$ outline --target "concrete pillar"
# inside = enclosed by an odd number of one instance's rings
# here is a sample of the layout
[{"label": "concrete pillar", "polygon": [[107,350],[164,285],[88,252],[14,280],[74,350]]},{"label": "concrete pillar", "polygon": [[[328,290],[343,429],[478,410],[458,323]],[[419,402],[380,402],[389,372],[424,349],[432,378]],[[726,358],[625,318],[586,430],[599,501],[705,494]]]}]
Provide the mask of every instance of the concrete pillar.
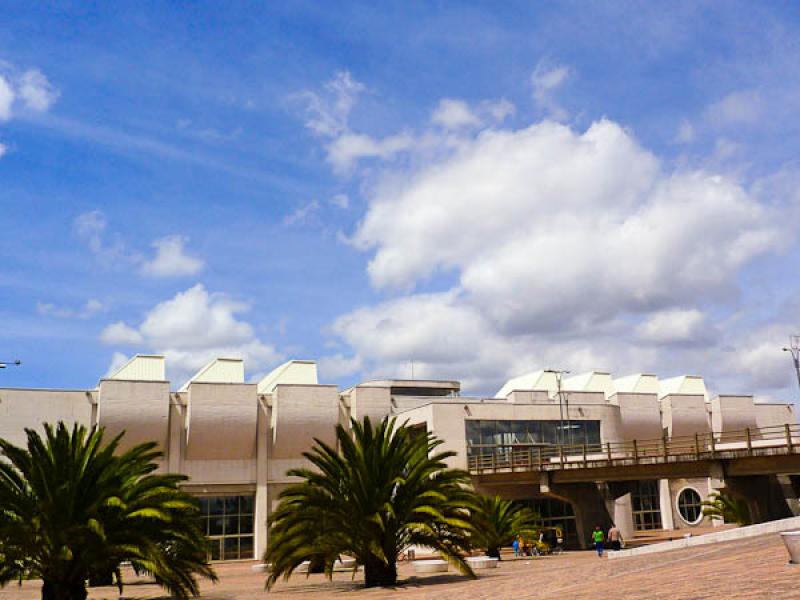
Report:
[{"label": "concrete pillar", "polygon": [[613,520],[622,535],[623,539],[630,539],[635,535],[635,530],[633,518],[632,501],[632,493],[628,493],[614,500],[614,507]]},{"label": "concrete pillar", "polygon": [[170,393],[169,432],[169,436],[167,454],[167,470],[171,473],[178,473],[182,472],[182,455],[184,428],[185,425],[184,408],[180,403],[177,397]]},{"label": "concrete pillar", "polygon": [[666,530],[672,530],[675,528],[672,508],[672,499],[669,484],[669,480],[665,479],[659,479],[659,504],[661,515],[662,528]]},{"label": "concrete pillar", "polygon": [[254,527],[254,535],[255,559],[261,559],[267,547],[267,535],[268,499],[267,487],[268,467],[268,453],[269,417],[265,403],[259,398],[257,402],[258,409],[257,424],[256,459],[256,485]]}]

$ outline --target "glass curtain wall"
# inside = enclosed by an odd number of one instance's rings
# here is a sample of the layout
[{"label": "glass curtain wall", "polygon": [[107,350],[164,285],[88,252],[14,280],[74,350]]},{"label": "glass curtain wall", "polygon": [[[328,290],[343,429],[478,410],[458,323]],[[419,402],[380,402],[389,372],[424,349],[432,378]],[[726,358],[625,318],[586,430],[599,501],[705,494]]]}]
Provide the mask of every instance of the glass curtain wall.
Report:
[{"label": "glass curtain wall", "polygon": [[253,517],[254,511],[254,495],[227,495],[225,496],[207,496],[199,498],[201,514],[204,522],[205,532],[210,542],[209,560],[229,560],[254,559]]},{"label": "glass curtain wall", "polygon": [[573,420],[569,421],[549,420],[482,420],[470,419],[465,421],[468,454],[491,454],[495,449],[480,447],[488,445],[532,444],[539,445],[555,445],[561,443],[573,445],[585,444],[596,447],[600,445],[600,420]]}]

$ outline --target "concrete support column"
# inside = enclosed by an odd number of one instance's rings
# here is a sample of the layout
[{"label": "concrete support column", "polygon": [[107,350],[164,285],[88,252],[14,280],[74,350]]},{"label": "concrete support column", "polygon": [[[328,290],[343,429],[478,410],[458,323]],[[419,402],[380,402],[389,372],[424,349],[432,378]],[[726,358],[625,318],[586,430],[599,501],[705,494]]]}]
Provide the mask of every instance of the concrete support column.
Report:
[{"label": "concrete support column", "polygon": [[171,473],[178,473],[182,472],[182,456],[184,428],[185,424],[184,409],[177,398],[170,394],[169,425],[169,429],[168,448],[164,449],[167,454],[167,471]]},{"label": "concrete support column", "polygon": [[629,539],[633,538],[635,531],[632,506],[632,496],[630,492],[615,499],[614,504],[613,520],[622,535],[623,539]]},{"label": "concrete support column", "polygon": [[255,559],[261,559],[267,547],[267,521],[269,504],[268,499],[267,479],[268,475],[268,452],[269,416],[266,405],[262,400],[258,398],[257,403],[258,408],[257,425],[256,458],[256,486],[254,524],[254,533]]},{"label": "concrete support column", "polygon": [[662,528],[666,530],[671,530],[675,529],[672,506],[672,499],[669,484],[669,480],[665,479],[659,479],[659,503],[661,515]]}]

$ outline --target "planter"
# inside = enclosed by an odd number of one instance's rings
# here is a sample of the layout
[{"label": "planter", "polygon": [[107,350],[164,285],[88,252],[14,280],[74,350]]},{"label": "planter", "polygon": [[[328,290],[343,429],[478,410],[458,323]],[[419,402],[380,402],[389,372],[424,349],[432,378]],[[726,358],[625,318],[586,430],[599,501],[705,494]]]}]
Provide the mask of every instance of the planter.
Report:
[{"label": "planter", "polygon": [[253,565],[252,564],[251,570],[254,572],[259,572],[263,573],[265,572],[269,572],[271,568],[271,564],[267,563],[258,563]]},{"label": "planter", "polygon": [[790,556],[789,564],[800,564],[800,531],[789,531],[780,533],[782,539]]},{"label": "planter", "polygon": [[446,560],[433,559],[431,560],[421,560],[412,562],[415,574],[423,574],[447,572],[449,564]]},{"label": "planter", "polygon": [[465,559],[467,563],[473,570],[486,569],[492,569],[496,568],[499,561],[499,559],[487,556],[478,556],[476,557],[469,557]]},{"label": "planter", "polygon": [[345,558],[341,560],[336,560],[333,567],[334,571],[352,571],[356,566],[356,559],[352,558]]},{"label": "planter", "polygon": [[294,571],[294,572],[299,573],[308,573],[309,571],[310,565],[310,561],[307,560],[302,562],[298,565]]}]

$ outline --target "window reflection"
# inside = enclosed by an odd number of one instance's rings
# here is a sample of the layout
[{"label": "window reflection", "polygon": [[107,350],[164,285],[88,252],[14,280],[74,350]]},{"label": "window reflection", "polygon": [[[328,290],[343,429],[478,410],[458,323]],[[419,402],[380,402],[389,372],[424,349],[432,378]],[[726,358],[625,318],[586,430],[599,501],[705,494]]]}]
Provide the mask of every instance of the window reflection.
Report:
[{"label": "window reflection", "polygon": [[254,497],[250,495],[244,496],[234,495],[230,496],[208,496],[199,498],[205,533],[209,540],[209,560],[225,560],[252,559],[254,550],[253,527]]}]

